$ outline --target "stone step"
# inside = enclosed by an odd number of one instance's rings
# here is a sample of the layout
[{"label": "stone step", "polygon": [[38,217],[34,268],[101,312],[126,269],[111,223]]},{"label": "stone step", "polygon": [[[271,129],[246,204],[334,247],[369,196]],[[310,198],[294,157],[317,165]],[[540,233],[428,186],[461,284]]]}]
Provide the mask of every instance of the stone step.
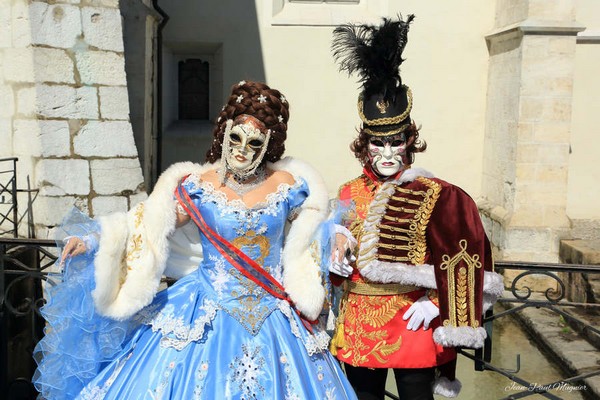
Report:
[{"label": "stone step", "polygon": [[[519,323],[529,334],[531,338],[543,352],[547,354],[568,376],[576,376],[593,372],[600,372],[600,355],[597,338],[590,340],[566,323],[566,319],[550,309],[531,307],[512,314]],[[580,391],[585,398],[596,399],[600,398],[600,374],[584,379],[582,383],[572,382],[570,386],[585,385],[585,390]],[[533,293],[530,300],[544,301],[545,297],[541,294]],[[518,306],[520,303],[503,303],[500,307],[508,309]],[[581,323],[594,322],[585,319]],[[512,297],[508,292],[504,298]],[[575,316],[575,311],[569,311]]]}]

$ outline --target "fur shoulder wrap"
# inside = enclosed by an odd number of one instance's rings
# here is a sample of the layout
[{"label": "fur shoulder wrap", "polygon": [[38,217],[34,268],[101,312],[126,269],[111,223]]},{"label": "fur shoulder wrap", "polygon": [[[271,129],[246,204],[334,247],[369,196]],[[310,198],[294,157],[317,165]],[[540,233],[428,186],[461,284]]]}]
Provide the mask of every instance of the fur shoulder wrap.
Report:
[{"label": "fur shoulder wrap", "polygon": [[[200,165],[189,162],[173,164],[160,177],[153,191],[145,202],[140,203],[126,213],[116,213],[99,219],[101,231],[98,251],[95,258],[95,269],[96,289],[92,292],[98,313],[119,320],[127,319],[151,302],[158,290],[163,275],[179,278],[189,273],[198,267],[202,257],[198,231],[192,223],[176,230],[176,202],[173,195],[178,183],[188,174],[200,175],[217,166],[213,164]],[[308,319],[316,319],[322,308],[325,295],[319,268],[310,254],[310,245],[319,226],[327,218],[328,206],[328,192],[318,173],[310,166],[300,161],[288,157],[268,166],[275,170],[282,170],[303,178],[309,186],[310,194],[303,204],[287,235],[283,251],[283,284],[295,305]]]}]

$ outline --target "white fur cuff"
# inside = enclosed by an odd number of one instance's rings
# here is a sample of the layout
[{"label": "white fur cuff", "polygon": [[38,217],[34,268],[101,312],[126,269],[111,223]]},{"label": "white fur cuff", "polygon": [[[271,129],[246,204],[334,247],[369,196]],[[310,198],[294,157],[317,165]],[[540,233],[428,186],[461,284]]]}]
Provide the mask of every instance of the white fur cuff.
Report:
[{"label": "white fur cuff", "polygon": [[434,394],[439,395],[446,397],[453,398],[457,397],[462,387],[461,382],[457,379],[450,381],[447,377],[441,376],[435,380],[433,388]]},{"label": "white fur cuff", "polygon": [[365,267],[360,270],[361,275],[371,281],[383,283],[399,283],[427,288],[436,289],[436,284],[434,270],[433,266],[428,264],[416,265],[410,265],[402,263],[397,263],[383,262],[378,260],[374,260]]},{"label": "white fur cuff", "polygon": [[479,348],[483,347],[487,334],[486,330],[482,327],[475,328],[471,327],[462,327],[442,326],[435,329],[433,337],[435,342],[445,347],[458,347]]}]

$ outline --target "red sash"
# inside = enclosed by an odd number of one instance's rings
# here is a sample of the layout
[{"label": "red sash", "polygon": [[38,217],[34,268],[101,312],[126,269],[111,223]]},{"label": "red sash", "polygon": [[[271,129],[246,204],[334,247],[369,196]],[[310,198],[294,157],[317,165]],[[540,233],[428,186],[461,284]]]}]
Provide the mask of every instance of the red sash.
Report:
[{"label": "red sash", "polygon": [[183,186],[179,185],[175,193],[177,199],[181,205],[201,231],[214,246],[227,260],[234,267],[247,278],[262,288],[268,293],[277,298],[287,301],[301,318],[304,325],[311,333],[313,328],[309,325],[316,323],[316,321],[309,321],[305,319],[295,307],[292,300],[286,292],[284,288],[272,275],[239,249],[214,231],[204,220],[198,209],[193,203],[187,192]]}]

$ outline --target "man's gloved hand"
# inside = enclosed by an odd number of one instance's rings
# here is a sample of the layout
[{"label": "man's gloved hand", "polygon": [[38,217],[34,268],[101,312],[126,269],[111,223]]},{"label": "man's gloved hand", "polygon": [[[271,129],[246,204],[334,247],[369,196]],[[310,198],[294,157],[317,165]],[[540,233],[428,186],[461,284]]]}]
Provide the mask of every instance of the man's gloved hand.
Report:
[{"label": "man's gloved hand", "polygon": [[407,329],[415,331],[423,324],[423,330],[427,330],[432,320],[439,316],[439,309],[428,297],[424,295],[412,304],[403,316],[403,320],[410,319],[407,325]]},{"label": "man's gloved hand", "polygon": [[329,267],[329,271],[343,277],[347,277],[352,273],[353,269],[350,263],[356,260],[352,252],[357,243],[356,239],[352,235],[348,229],[340,225],[335,225],[336,232],[335,235],[335,244],[332,250],[331,261]]},{"label": "man's gloved hand", "polygon": [[338,249],[336,249],[332,258],[332,260],[329,266],[329,271],[343,277],[347,277],[353,272],[353,267],[349,264],[357,259],[350,253],[349,248],[341,257]]}]

